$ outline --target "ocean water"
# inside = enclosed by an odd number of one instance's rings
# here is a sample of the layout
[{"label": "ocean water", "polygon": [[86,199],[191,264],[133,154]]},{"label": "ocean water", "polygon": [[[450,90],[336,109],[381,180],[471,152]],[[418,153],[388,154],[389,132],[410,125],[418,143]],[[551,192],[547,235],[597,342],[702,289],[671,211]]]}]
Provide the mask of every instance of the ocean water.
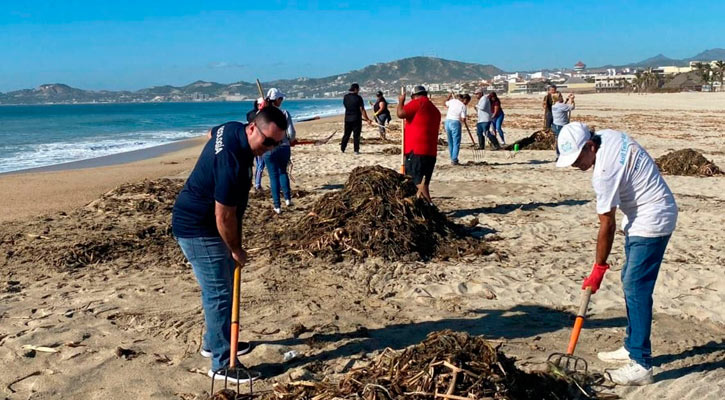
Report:
[{"label": "ocean water", "polygon": [[[97,104],[12,106],[0,106],[0,173],[82,160],[156,146],[205,134],[210,127],[232,120],[244,121],[246,114],[252,107],[252,102],[199,102],[195,103]],[[344,110],[341,99],[323,100],[286,100],[282,107],[290,112],[294,120],[318,116],[340,115]]]}]

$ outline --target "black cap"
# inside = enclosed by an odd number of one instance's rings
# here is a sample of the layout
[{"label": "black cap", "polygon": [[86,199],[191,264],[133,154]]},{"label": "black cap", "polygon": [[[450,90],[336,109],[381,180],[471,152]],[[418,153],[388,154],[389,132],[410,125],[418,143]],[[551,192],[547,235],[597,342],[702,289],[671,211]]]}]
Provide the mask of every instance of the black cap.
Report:
[{"label": "black cap", "polygon": [[360,87],[358,83],[354,83],[350,86],[349,91],[353,91],[361,89],[360,88]]},{"label": "black cap", "polygon": [[383,92],[381,91],[377,91],[376,96],[383,96]]}]

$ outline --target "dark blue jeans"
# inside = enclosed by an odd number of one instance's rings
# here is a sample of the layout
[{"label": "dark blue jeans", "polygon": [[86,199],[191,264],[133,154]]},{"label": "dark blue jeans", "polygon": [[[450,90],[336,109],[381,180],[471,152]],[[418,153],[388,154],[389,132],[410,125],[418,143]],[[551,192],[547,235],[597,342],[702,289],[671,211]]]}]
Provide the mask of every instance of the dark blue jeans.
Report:
[{"label": "dark blue jeans", "polygon": [[625,237],[625,247],[626,261],[621,272],[621,276],[625,298],[628,322],[624,346],[629,352],[631,359],[646,368],[651,368],[651,344],[650,340],[653,302],[652,296],[661,263],[671,234],[666,236],[653,238],[630,236]]},{"label": "dark blue jeans", "polygon": [[491,134],[489,130],[493,122],[492,120],[487,122],[480,122],[476,124],[477,137],[479,144],[479,148],[485,148],[485,141],[484,134],[490,138]]},{"label": "dark blue jeans", "polygon": [[281,208],[280,195],[280,188],[286,200],[291,200],[291,193],[289,177],[287,171],[287,167],[291,157],[291,151],[290,146],[283,145],[275,149],[264,154],[264,162],[267,166],[270,180],[270,186],[274,207]]},{"label": "dark blue jeans", "polygon": [[558,136],[563,126],[561,125],[557,125],[552,123],[551,126],[551,130],[554,134],[555,138],[555,148],[557,156],[558,157],[559,156],[558,143]]},{"label": "dark blue jeans", "polygon": [[228,248],[220,237],[199,237],[195,238],[176,238],[186,258],[192,265],[193,271],[201,288],[201,296],[206,328],[203,340],[203,347],[211,351],[212,355],[212,370],[216,371],[229,365],[230,355],[231,317],[232,304],[233,274],[235,263]]},{"label": "dark blue jeans", "polygon": [[494,119],[493,123],[495,131],[497,132],[500,137],[502,142],[505,142],[504,133],[502,129],[502,125],[504,118],[504,114],[502,110],[497,117]]},{"label": "dark blue jeans", "polygon": [[261,189],[261,184],[263,173],[265,166],[264,160],[263,156],[256,156],[255,159],[256,164],[255,173],[255,188],[259,189],[260,187]]}]

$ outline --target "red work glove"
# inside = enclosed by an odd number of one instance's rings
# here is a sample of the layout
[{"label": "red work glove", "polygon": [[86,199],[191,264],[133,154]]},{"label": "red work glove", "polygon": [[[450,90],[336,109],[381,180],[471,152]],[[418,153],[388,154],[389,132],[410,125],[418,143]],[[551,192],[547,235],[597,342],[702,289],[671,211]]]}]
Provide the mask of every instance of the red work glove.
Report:
[{"label": "red work glove", "polygon": [[599,288],[603,279],[605,272],[609,269],[609,265],[607,264],[600,265],[595,263],[592,270],[591,274],[584,281],[582,285],[582,289],[586,289],[586,287],[591,287],[591,293],[594,294]]}]

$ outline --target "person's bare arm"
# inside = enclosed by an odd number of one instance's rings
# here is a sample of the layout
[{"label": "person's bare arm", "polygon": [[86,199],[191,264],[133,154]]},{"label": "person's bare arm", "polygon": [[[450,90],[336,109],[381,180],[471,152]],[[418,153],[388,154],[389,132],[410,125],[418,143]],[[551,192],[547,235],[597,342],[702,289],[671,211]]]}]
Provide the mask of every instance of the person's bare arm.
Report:
[{"label": "person's bare arm", "polygon": [[364,120],[369,123],[373,123],[372,122],[368,116],[366,111],[364,107],[365,106],[362,106],[360,107],[363,119]]},{"label": "person's bare arm", "polygon": [[206,139],[211,139],[212,137],[212,129],[210,128],[207,133],[206,137],[208,138]]},{"label": "person's bare arm", "polygon": [[597,264],[602,265],[607,264],[607,260],[611,250],[616,229],[616,216],[615,218],[616,207],[604,214],[599,214],[599,219],[600,225],[597,239],[596,254],[595,260]]},{"label": "person's bare arm", "polygon": [[241,233],[240,235],[237,219],[237,207],[233,206],[227,206],[218,202],[215,202],[215,215],[216,225],[221,237],[231,252],[234,259],[243,267],[246,262],[246,254],[241,245]]},{"label": "person's bare arm", "polygon": [[398,99],[399,100],[397,105],[396,110],[397,117],[401,119],[409,117],[408,116],[404,109],[406,97],[405,94],[401,94]]}]

